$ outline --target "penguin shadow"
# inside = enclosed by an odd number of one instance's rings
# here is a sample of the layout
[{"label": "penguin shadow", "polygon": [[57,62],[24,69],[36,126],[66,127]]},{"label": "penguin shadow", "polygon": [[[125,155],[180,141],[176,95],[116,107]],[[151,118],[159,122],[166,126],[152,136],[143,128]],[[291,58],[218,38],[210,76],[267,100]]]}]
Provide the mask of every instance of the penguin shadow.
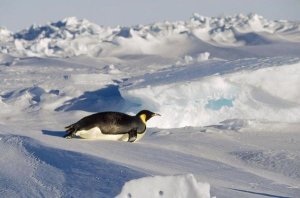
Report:
[{"label": "penguin shadow", "polygon": [[42,130],[42,132],[45,136],[46,135],[57,137],[64,137],[65,134],[66,136],[66,132],[64,131],[56,131],[46,130]]}]

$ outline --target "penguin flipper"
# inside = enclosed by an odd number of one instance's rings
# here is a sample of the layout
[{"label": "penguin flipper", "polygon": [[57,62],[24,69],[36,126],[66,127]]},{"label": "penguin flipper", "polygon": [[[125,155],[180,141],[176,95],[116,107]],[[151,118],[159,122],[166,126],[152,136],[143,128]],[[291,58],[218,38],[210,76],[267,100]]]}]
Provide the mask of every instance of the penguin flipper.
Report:
[{"label": "penguin flipper", "polygon": [[128,142],[132,142],[131,143],[135,141],[137,138],[137,129],[133,129],[130,131],[129,132]]}]

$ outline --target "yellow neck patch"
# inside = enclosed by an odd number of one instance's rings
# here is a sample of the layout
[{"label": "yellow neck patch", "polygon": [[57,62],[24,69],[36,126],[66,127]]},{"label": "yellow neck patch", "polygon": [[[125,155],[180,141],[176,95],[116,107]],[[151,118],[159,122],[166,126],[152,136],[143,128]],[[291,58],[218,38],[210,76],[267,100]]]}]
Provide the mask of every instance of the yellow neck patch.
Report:
[{"label": "yellow neck patch", "polygon": [[146,114],[142,114],[141,113],[140,118],[145,125],[146,123]]}]

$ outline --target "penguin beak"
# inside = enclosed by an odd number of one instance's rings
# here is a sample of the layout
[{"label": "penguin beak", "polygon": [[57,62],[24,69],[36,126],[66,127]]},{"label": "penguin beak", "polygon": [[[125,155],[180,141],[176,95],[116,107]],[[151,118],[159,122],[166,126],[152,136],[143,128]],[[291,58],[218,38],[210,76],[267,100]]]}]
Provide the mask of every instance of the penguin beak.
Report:
[{"label": "penguin beak", "polygon": [[156,113],[155,112],[152,116],[152,117],[157,116],[162,116],[160,114]]}]

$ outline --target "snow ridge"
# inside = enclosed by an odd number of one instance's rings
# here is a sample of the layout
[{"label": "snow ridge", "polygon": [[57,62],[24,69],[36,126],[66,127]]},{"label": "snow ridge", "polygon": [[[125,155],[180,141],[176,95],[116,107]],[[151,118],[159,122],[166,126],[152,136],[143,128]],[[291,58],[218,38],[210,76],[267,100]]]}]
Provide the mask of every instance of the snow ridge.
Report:
[{"label": "snow ridge", "polygon": [[[3,53],[12,52],[16,55],[21,56],[47,56],[66,57],[82,55],[86,55],[96,57],[123,55],[125,50],[129,54],[162,54],[167,55],[170,48],[175,45],[181,45],[183,49],[178,52],[174,52],[174,56],[189,51],[184,45],[196,42],[203,42],[209,45],[218,46],[231,46],[262,45],[271,43],[275,36],[285,40],[300,41],[300,39],[297,35],[300,30],[300,22],[278,21],[268,20],[256,14],[227,16],[219,17],[205,17],[195,13],[189,20],[185,21],[170,22],[166,21],[147,25],[138,25],[130,27],[103,27],[90,22],[86,19],[80,20],[74,17],[69,17],[57,22],[49,23],[45,25],[33,25],[29,28],[13,34],[4,28],[0,29],[0,37],[1,43],[0,51]],[[12,44],[15,47],[7,47]]]}]

